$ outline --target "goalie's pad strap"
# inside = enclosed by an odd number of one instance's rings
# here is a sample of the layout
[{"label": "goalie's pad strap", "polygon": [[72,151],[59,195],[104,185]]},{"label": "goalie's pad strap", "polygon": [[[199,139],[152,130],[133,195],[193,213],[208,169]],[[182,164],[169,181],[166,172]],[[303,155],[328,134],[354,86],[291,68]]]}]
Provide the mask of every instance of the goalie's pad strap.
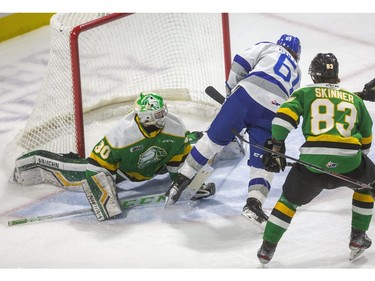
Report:
[{"label": "goalie's pad strap", "polygon": [[91,177],[90,179],[82,181],[82,186],[88,200],[94,213],[99,221],[103,221],[104,220],[115,216],[122,213],[120,205],[116,195],[114,184],[111,178],[108,178],[104,173],[100,173]]}]

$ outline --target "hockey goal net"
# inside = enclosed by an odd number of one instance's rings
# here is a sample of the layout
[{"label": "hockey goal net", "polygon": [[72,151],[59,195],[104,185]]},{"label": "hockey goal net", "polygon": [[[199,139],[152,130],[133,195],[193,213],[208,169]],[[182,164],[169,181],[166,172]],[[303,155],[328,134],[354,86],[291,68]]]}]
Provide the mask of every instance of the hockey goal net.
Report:
[{"label": "hockey goal net", "polygon": [[[100,127],[100,121],[109,118],[119,119],[131,108],[136,97],[143,91],[157,91],[166,99],[170,111],[197,114],[203,114],[207,117],[214,116],[218,109],[218,104],[207,96],[204,91],[207,86],[211,85],[224,92],[224,84],[230,65],[229,27],[227,14],[158,13],[152,14],[55,14],[50,21],[51,32],[50,53],[46,76],[38,93],[33,110],[25,127],[16,137],[7,150],[13,154],[7,160],[12,162],[23,153],[38,149],[61,153],[75,152],[83,157],[93,148],[85,146],[85,138],[90,126]],[[109,128],[104,127],[100,129],[103,135]]]}]

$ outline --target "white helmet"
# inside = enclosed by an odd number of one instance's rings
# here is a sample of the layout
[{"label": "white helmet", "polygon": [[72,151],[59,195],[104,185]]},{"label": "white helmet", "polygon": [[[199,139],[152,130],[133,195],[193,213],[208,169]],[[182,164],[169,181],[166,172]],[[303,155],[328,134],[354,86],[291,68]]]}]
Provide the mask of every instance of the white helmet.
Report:
[{"label": "white helmet", "polygon": [[141,92],[139,97],[135,102],[135,109],[138,115],[140,123],[144,126],[154,125],[159,128],[163,128],[165,124],[165,118],[168,112],[167,107],[163,99],[159,94],[150,92],[146,93]]}]

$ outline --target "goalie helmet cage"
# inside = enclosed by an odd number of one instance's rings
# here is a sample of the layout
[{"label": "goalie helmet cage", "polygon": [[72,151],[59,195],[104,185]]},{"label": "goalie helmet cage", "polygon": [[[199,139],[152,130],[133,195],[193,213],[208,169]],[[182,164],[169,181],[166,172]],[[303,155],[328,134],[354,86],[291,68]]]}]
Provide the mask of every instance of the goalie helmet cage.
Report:
[{"label": "goalie helmet cage", "polygon": [[112,14],[84,13],[65,14],[56,14],[51,18],[50,25],[51,38],[49,59],[46,74],[36,98],[34,107],[25,127],[6,148],[6,161],[10,162],[7,166],[13,168],[15,159],[24,153],[39,149],[60,153],[76,152],[82,157],[93,148],[85,146],[85,134],[91,130],[90,126],[100,130],[102,137],[109,128],[105,126],[100,127],[100,120],[111,118],[119,119],[130,110],[136,97],[143,91],[158,91],[165,99],[170,111],[195,114],[203,114],[208,117],[212,117],[218,112],[218,105],[203,92],[209,84],[224,92],[225,83],[231,63],[229,27],[228,14],[202,13],[120,13]]}]

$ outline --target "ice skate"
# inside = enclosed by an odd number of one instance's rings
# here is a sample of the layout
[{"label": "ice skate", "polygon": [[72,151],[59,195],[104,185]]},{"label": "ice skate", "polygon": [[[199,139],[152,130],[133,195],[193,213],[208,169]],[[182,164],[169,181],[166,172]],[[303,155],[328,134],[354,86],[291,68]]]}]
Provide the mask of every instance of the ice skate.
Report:
[{"label": "ice skate", "polygon": [[185,176],[181,174],[178,174],[177,178],[171,185],[169,189],[166,193],[165,195],[166,197],[165,206],[172,205],[176,203],[180,197],[182,192],[184,191],[191,181],[190,179]]},{"label": "ice skate", "polygon": [[253,222],[258,226],[263,229],[265,228],[268,218],[268,217],[264,212],[261,207],[261,203],[258,199],[254,198],[248,198],[246,204],[243,208],[242,216],[243,215],[244,216]]},{"label": "ice skate", "polygon": [[203,184],[201,188],[198,191],[192,198],[191,200],[194,201],[203,199],[211,196],[215,194],[216,192],[216,188],[215,184],[211,182],[212,183]]},{"label": "ice skate", "polygon": [[263,242],[261,248],[258,250],[257,255],[257,256],[259,260],[262,265],[268,264],[271,260],[273,256],[276,249],[277,244],[273,244],[267,241],[263,240]]},{"label": "ice skate", "polygon": [[352,230],[350,240],[349,247],[351,251],[350,255],[349,260],[352,261],[356,259],[360,256],[361,256],[363,252],[371,246],[372,242],[370,238],[367,235],[365,231],[358,230],[352,228]]}]

